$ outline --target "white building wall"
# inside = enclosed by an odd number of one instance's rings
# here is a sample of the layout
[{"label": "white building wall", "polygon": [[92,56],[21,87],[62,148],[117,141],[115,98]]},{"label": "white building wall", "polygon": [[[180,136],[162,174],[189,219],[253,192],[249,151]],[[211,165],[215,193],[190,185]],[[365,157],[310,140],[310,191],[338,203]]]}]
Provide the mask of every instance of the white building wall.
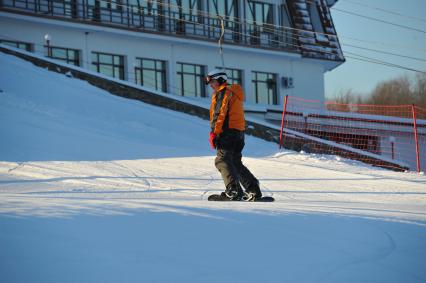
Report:
[{"label": "white building wall", "polygon": [[307,99],[325,101],[324,90],[324,69],[322,65],[318,64],[314,64],[307,62],[310,60],[306,60],[293,65],[293,74],[295,78],[295,82],[294,83],[297,88],[296,92],[290,95],[301,97]]},{"label": "white building wall", "polygon": [[[176,66],[176,62],[182,62],[203,65],[210,69],[222,65],[217,44],[212,42],[137,32],[128,31],[84,24],[77,24],[63,21],[24,16],[0,12],[0,39],[23,41],[35,44],[35,53],[44,54],[44,36],[47,32],[52,38],[50,45],[81,50],[82,67],[91,68],[91,51],[110,53],[125,56],[126,80],[135,82],[134,65],[137,57],[166,60],[167,68],[168,92],[176,93]],[[324,100],[324,67],[319,61],[304,59],[298,54],[224,44],[224,57],[226,67],[243,70],[243,85],[248,101],[253,101],[252,80],[252,71],[259,71],[277,74],[277,87],[279,99],[277,108],[281,108],[285,95],[290,95],[309,99]],[[294,88],[284,88],[281,82],[281,77],[291,77],[294,82]],[[210,89],[206,89],[206,93],[210,95]]]}]

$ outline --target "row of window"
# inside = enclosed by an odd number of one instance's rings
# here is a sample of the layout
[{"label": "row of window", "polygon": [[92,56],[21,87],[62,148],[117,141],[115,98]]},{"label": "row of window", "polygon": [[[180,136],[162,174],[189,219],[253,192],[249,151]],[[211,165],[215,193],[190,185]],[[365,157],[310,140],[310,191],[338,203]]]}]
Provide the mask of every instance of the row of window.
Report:
[{"label": "row of window", "polygon": [[[170,91],[188,97],[206,97],[206,88],[204,82],[204,77],[207,72],[205,66],[189,63],[177,62],[176,69],[176,88]],[[167,62],[163,60],[152,59],[148,58],[136,58],[136,62],[134,67],[135,77],[135,81],[137,84],[153,88],[165,92],[169,91],[167,83]],[[252,88],[254,96],[248,98],[248,102],[259,104],[267,104],[274,105],[278,104],[278,100],[276,82],[276,74],[272,73],[252,71]],[[105,75],[123,80],[126,78],[125,71],[125,56],[98,52],[92,52],[91,63],[92,70]],[[80,50],[51,46],[45,46],[45,55],[56,60],[60,60],[73,65],[80,66],[80,58],[81,54]],[[242,85],[242,70],[236,69],[226,69],[229,83],[236,83]],[[29,43],[0,40],[0,43],[31,51],[32,47]]]},{"label": "row of window", "polygon": [[17,41],[13,41],[0,39],[0,43],[6,45],[21,49],[31,52],[33,52],[33,48],[32,44],[24,42]]},{"label": "row of window", "polygon": [[[200,40],[215,40],[219,38],[221,23],[218,16],[224,19],[225,33],[223,38],[224,42],[231,42],[241,45],[255,47],[263,47],[294,52],[299,49],[294,39],[295,35],[293,30],[288,28],[293,26],[290,11],[285,0],[278,4],[272,4],[265,1],[239,0],[211,0],[207,1],[201,0],[0,0],[0,6],[10,9],[40,14],[44,17],[57,17],[79,22],[83,21],[87,24],[99,22],[103,24],[112,25],[116,28],[129,28],[141,31],[152,31],[156,33],[175,35],[188,35],[193,36]],[[277,25],[285,26],[282,29]]]},{"label": "row of window", "polygon": [[[89,0],[81,1],[73,0],[53,1],[47,0],[38,8],[51,12],[55,9],[62,9],[65,14],[69,14],[76,17],[81,9],[80,5],[86,5],[89,10],[93,9],[92,14],[93,17],[100,17],[100,9],[121,12],[128,8],[133,9],[140,13],[144,12],[149,16],[167,15],[167,16],[176,17],[188,20],[185,15],[192,19],[199,20],[201,23],[201,18],[207,13],[214,15],[220,15],[227,19],[227,23],[236,21],[240,23],[243,12],[242,8],[239,4],[239,0],[216,0],[203,2],[202,0],[146,0],[142,1],[138,0]],[[248,0],[242,5],[248,7],[246,16],[249,23],[254,23],[259,26],[266,25],[274,25],[274,11],[275,5],[256,0]],[[287,4],[283,3],[281,7],[280,15],[282,24],[290,24],[290,19]]]}]

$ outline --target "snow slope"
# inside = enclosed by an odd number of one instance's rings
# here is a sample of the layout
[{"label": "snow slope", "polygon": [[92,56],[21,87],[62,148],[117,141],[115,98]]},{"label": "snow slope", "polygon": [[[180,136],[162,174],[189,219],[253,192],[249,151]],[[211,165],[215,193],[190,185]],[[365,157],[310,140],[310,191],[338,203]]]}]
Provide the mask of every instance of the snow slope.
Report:
[{"label": "snow slope", "polygon": [[247,136],[244,162],[260,180],[265,195],[274,195],[275,203],[214,203],[205,201],[208,194],[222,191],[223,184],[214,166],[214,153],[208,146],[209,121],[114,96],[79,80],[38,68],[26,62],[0,52],[0,282],[283,282],[426,282],[426,176],[412,173],[396,173],[329,156],[310,155],[278,150],[276,145]]}]

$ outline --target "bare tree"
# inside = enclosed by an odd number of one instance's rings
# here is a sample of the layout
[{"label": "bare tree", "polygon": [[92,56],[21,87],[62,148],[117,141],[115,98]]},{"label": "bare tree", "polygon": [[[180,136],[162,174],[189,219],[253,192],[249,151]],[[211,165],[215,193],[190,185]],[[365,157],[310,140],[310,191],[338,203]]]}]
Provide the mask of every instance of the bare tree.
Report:
[{"label": "bare tree", "polygon": [[410,104],[414,103],[414,97],[411,90],[411,86],[409,78],[407,76],[403,76],[397,78],[382,82],[378,84],[371,94],[367,101],[368,104],[379,105],[403,105]]},{"label": "bare tree", "polygon": [[422,108],[426,109],[426,73],[418,73],[411,78],[406,75],[378,83],[374,90],[370,94],[366,95],[357,94],[351,89],[341,91],[336,95],[328,99],[328,101],[343,105],[338,107],[336,106],[329,106],[329,109],[333,109],[343,111],[353,111],[357,107],[353,105],[363,104],[376,105],[409,105],[414,104]]},{"label": "bare tree", "polygon": [[354,93],[352,89],[348,89],[346,90],[342,90],[336,95],[335,96],[328,99],[329,103],[327,106],[329,110],[332,110],[348,112],[357,112],[358,107],[357,106],[358,104],[362,104],[363,102],[363,95]]},{"label": "bare tree", "polygon": [[426,109],[426,73],[417,73],[415,78],[413,94],[415,99],[415,104],[424,109]]}]

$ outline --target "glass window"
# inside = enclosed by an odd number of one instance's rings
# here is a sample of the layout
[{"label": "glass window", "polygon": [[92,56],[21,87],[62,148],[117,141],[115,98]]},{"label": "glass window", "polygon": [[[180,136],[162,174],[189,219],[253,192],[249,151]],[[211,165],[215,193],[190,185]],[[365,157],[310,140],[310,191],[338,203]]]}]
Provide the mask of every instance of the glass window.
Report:
[{"label": "glass window", "polygon": [[198,11],[202,10],[201,9],[201,0],[174,0],[170,1],[170,7],[171,11],[185,14],[193,16],[193,15],[197,15]]},{"label": "glass window", "polygon": [[16,41],[12,41],[0,39],[0,43],[6,45],[17,48],[22,49],[27,51],[32,52],[32,44],[30,43]]},{"label": "glass window", "polygon": [[98,55],[99,61],[100,63],[104,64],[108,64],[112,65],[113,59],[115,57],[108,54],[100,54]]},{"label": "glass window", "polygon": [[92,69],[97,72],[104,74],[108,76],[124,80],[124,56],[104,53],[96,52],[92,52]]},{"label": "glass window", "polygon": [[248,12],[247,16],[249,23],[253,23],[257,25],[273,25],[274,23],[273,12],[273,4],[270,4],[261,2],[253,1],[249,1],[248,4]]},{"label": "glass window", "polygon": [[276,78],[276,74],[263,72],[258,72],[254,71],[252,74],[252,84],[254,95],[254,99],[255,99],[254,103],[259,104],[276,105],[278,104],[277,87]]},{"label": "glass window", "polygon": [[195,73],[195,65],[189,64],[181,64],[182,66],[182,71],[185,73]]},{"label": "glass window", "polygon": [[98,72],[111,77],[114,77],[114,73],[113,68],[111,65],[101,65],[99,66],[99,70]]},{"label": "glass window", "polygon": [[114,60],[114,65],[122,65],[123,57],[121,56],[113,56]]},{"label": "glass window", "polygon": [[283,34],[282,40],[290,46],[288,47],[292,47],[294,46],[293,39],[293,30],[288,28],[294,27],[293,26],[289,10],[287,4],[286,4],[281,5],[280,18],[280,22],[282,27],[283,25],[282,32],[282,36]]},{"label": "glass window", "polygon": [[123,7],[128,8],[131,14],[129,20],[134,24],[142,26],[151,29],[159,30],[160,31],[164,31],[166,27],[166,21],[170,17],[168,11],[170,5],[176,5],[164,0],[126,0],[127,2],[121,1],[124,3]]},{"label": "glass window", "polygon": [[123,5],[124,5],[121,0],[101,0],[100,3],[100,7],[106,9],[111,10],[115,10],[119,11],[123,10]]},{"label": "glass window", "polygon": [[161,60],[148,59],[144,58],[137,58],[137,66],[135,67],[136,79],[136,83],[142,85],[153,88],[160,91],[167,92],[166,79],[166,62]]},{"label": "glass window", "polygon": [[177,63],[177,87],[179,90],[180,95],[184,96],[193,97],[205,97],[204,74],[204,66],[184,63]]},{"label": "glass window", "polygon": [[50,47],[51,51],[50,50],[52,57],[58,58],[56,59],[60,59],[62,60],[67,58],[67,53],[65,49],[60,48],[56,48]]},{"label": "glass window", "polygon": [[210,6],[210,10],[226,19],[225,23],[226,27],[231,26],[232,22],[240,20],[238,18],[238,0],[213,0],[208,2]]},{"label": "glass window", "polygon": [[45,50],[47,57],[66,62],[67,64],[71,64],[76,66],[80,66],[80,59],[79,61],[80,56],[80,52],[79,50],[66,48],[51,46],[45,46]]},{"label": "glass window", "polygon": [[197,22],[202,23],[203,20],[201,10],[201,0],[170,0],[170,18],[172,19],[175,31],[179,34],[185,34],[187,28],[193,28],[196,26],[189,23],[193,23]]},{"label": "glass window", "polygon": [[129,5],[134,6],[138,6],[133,8],[137,9],[135,8],[142,10],[140,11],[141,13],[143,9],[144,14],[151,16],[154,15],[161,13],[164,8],[164,6],[169,5],[166,3],[162,3],[165,1],[163,0],[128,0]]},{"label": "glass window", "polygon": [[311,20],[314,30],[314,31],[322,33],[326,33],[325,32],[322,21],[321,20],[317,4],[315,3],[307,3],[309,12],[310,12]]},{"label": "glass window", "polygon": [[281,6],[281,25],[287,27],[292,27],[292,22],[288,6],[286,5],[288,4],[284,4],[282,5]]}]

